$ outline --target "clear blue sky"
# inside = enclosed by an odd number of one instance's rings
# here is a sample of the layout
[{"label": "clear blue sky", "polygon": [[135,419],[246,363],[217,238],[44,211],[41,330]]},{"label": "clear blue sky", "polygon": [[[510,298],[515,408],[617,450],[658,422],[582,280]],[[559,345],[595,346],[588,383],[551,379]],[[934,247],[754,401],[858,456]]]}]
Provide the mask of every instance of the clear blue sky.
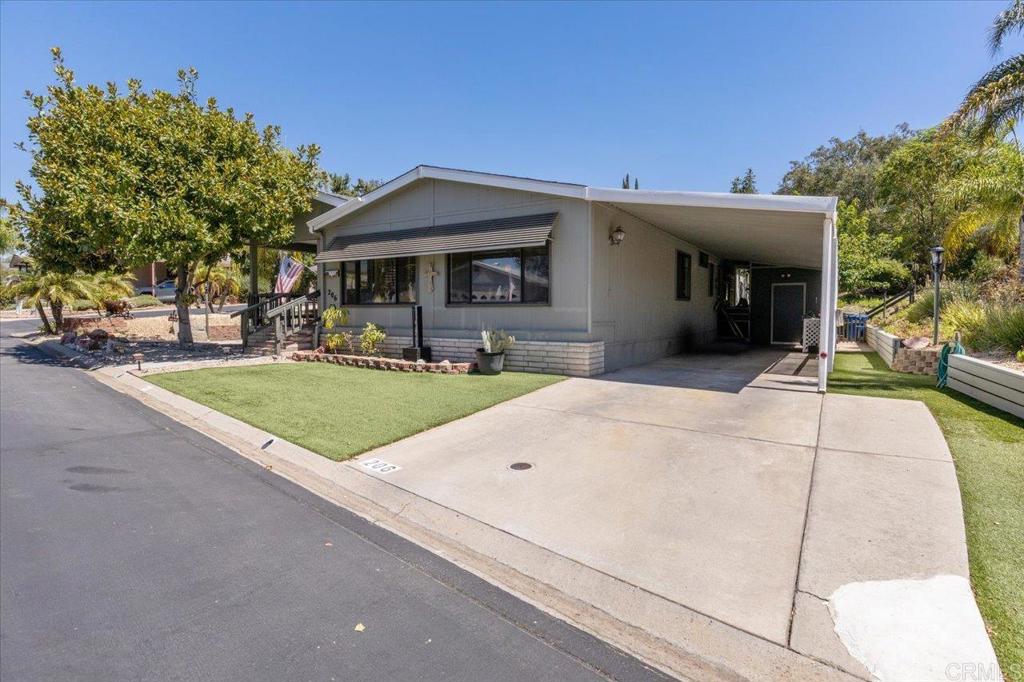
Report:
[{"label": "clear blue sky", "polygon": [[22,96],[25,89],[41,90],[53,80],[48,48],[59,44],[81,83],[141,78],[147,87],[174,88],[177,68],[192,65],[200,70],[200,93],[283,128],[286,144],[318,143],[325,169],[386,179],[424,163],[615,187],[628,170],[647,188],[726,191],[732,177],[753,166],[762,192],[773,191],[791,159],[799,159],[831,136],[887,132],[904,120],[914,127],[932,126],[957,105],[967,88],[993,63],[985,44],[985,29],[1005,3],[582,4],[512,4],[170,3],[2,2],[0,22],[0,194],[13,199],[15,178],[27,178],[28,156],[12,147],[25,136],[24,122],[30,111]]}]

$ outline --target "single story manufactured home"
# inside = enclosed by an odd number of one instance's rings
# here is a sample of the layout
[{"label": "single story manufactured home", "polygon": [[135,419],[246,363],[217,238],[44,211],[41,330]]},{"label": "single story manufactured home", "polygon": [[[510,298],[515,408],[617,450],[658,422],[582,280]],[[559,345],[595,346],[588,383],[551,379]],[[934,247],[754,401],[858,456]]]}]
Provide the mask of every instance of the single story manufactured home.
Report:
[{"label": "single story manufactured home", "polygon": [[316,203],[313,217],[298,221],[295,239],[316,248],[321,310],[333,305],[349,309],[352,332],[372,321],[390,334],[385,353],[398,356],[412,338],[411,305],[422,305],[424,344],[432,348],[434,359],[471,360],[483,328],[504,329],[518,340],[506,360],[506,368],[590,376],[698,348],[725,336],[759,344],[818,349],[819,390],[824,390],[835,347],[837,262],[836,198],[613,189],[421,165],[363,196],[332,205]]}]

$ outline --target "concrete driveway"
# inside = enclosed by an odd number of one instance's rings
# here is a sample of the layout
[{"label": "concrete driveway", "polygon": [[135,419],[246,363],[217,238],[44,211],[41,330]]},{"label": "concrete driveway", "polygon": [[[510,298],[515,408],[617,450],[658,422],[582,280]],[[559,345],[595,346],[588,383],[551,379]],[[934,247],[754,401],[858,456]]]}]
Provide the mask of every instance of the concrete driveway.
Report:
[{"label": "concrete driveway", "polygon": [[[737,355],[684,355],[590,379],[571,379],[364,455],[402,467],[373,477],[624,583],[640,595],[652,595],[731,628],[864,679],[893,666],[854,634],[842,640],[833,595],[844,586],[876,581],[924,580],[937,576],[956,576],[962,583],[935,589],[962,593],[968,572],[959,490],[949,451],[929,411],[919,402],[817,394],[815,376],[783,353],[760,349]],[[958,660],[989,660],[993,657],[968,587],[963,615],[969,648]],[[885,625],[869,610],[852,617],[870,630],[895,628],[907,648],[905,624]],[[518,461],[532,466],[521,471],[509,467]],[[763,373],[774,365],[789,370]]]}]

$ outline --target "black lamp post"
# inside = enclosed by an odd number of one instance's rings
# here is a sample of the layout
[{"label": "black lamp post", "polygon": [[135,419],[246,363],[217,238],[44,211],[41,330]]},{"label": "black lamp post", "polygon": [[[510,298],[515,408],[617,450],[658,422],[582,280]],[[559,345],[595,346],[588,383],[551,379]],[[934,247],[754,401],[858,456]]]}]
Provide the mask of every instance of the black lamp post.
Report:
[{"label": "black lamp post", "polygon": [[941,246],[937,246],[930,249],[932,271],[934,287],[933,308],[933,345],[937,345],[939,336],[940,310],[940,280],[944,264],[943,259],[944,250]]}]

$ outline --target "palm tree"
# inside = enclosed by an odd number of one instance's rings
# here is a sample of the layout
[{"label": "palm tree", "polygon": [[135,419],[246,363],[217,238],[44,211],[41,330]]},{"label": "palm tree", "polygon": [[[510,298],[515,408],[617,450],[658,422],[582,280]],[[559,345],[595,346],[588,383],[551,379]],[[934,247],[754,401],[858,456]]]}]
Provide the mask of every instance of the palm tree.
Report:
[{"label": "palm tree", "polygon": [[134,287],[134,276],[128,273],[119,273],[107,271],[97,273],[92,277],[95,297],[93,301],[97,306],[98,311],[104,304],[110,301],[133,296],[135,292]]},{"label": "palm tree", "polygon": [[[1017,159],[998,158],[994,164],[983,164],[990,169],[1003,168],[1009,172],[1001,176],[986,172],[971,176],[954,184],[952,193],[973,199],[974,208],[962,213],[954,223],[946,240],[958,247],[970,235],[979,234],[994,243],[1007,243],[1007,231],[1016,223],[1020,279],[1024,281],[1024,171],[1024,152],[1016,132],[1016,124],[1024,115],[1024,52],[1010,57],[990,70],[971,88],[958,110],[947,120],[947,127],[969,130],[977,135],[979,140],[989,143],[995,140],[997,145],[1005,140],[1011,140]],[[999,52],[1006,38],[1017,33],[1024,33],[1024,0],[1014,0],[995,19],[989,33],[989,42],[993,55]],[[995,155],[1002,157],[1004,152],[997,149]]]},{"label": "palm tree", "polygon": [[[15,296],[24,297],[27,304],[35,307],[48,334],[58,333],[63,327],[63,307],[73,305],[76,301],[84,299],[95,302],[99,294],[94,276],[77,273],[60,273],[56,272],[42,273],[31,272],[19,278],[13,287]],[[48,304],[53,318],[53,323],[47,318],[43,305],[44,300]]]},{"label": "palm tree", "polygon": [[[990,70],[970,90],[959,108],[950,118],[950,125],[962,127],[971,121],[979,121],[978,133],[985,137],[993,135],[1021,118],[1024,113],[1024,52],[1010,57]],[[1024,32],[1024,0],[1013,0],[1009,7],[998,15],[990,29],[989,42],[993,55],[1000,51],[1006,38],[1015,33]]]},{"label": "palm tree", "polygon": [[221,312],[226,300],[229,295],[238,296],[241,290],[238,278],[233,270],[220,265],[202,266],[196,271],[196,287],[202,289],[204,299],[209,310],[213,312],[213,302],[219,300],[217,312]]},{"label": "palm tree", "polygon": [[946,197],[952,204],[966,207],[953,218],[944,237],[944,247],[953,254],[959,251],[972,239],[977,239],[988,252],[1002,256],[1011,256],[1020,237],[1022,208],[1024,204],[1024,159],[1013,145],[1001,141],[983,148],[964,170],[944,188]]}]

